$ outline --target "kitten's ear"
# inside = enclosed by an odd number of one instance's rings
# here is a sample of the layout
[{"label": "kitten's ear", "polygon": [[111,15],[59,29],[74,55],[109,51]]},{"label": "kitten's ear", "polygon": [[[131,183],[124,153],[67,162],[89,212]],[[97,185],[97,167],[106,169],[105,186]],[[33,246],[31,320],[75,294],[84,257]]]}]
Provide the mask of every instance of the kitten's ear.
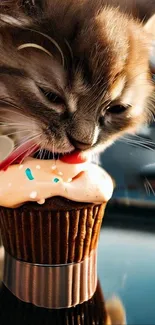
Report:
[{"label": "kitten's ear", "polygon": [[152,36],[155,41],[155,13],[147,22],[144,27],[145,30],[151,35],[152,35]]}]

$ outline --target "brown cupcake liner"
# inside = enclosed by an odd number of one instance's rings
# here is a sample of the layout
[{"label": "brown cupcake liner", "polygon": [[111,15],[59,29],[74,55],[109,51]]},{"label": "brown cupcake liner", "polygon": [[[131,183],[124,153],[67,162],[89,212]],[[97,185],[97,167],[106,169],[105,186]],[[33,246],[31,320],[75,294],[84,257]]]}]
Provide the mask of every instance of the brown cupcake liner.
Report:
[{"label": "brown cupcake liner", "polygon": [[3,243],[6,251],[12,256],[20,260],[31,263],[46,264],[63,264],[76,262],[80,262],[88,256],[92,250],[96,249],[101,225],[106,203],[100,205],[86,204],[82,204],[59,198],[55,205],[52,199],[47,201],[43,206],[39,207],[36,203],[30,204],[26,204],[20,208],[12,209],[0,207],[0,226]]}]

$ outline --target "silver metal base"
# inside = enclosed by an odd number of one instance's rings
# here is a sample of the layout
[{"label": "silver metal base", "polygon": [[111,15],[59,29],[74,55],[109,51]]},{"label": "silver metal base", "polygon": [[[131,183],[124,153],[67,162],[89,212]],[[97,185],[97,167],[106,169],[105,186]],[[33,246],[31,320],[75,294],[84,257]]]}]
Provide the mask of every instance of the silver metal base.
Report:
[{"label": "silver metal base", "polygon": [[39,307],[55,309],[72,307],[90,299],[95,292],[97,284],[97,253],[95,249],[88,258],[79,263],[68,264],[64,265],[49,265],[26,263],[15,259],[5,252],[5,260],[3,282],[6,287],[19,299],[27,303],[31,303]]}]

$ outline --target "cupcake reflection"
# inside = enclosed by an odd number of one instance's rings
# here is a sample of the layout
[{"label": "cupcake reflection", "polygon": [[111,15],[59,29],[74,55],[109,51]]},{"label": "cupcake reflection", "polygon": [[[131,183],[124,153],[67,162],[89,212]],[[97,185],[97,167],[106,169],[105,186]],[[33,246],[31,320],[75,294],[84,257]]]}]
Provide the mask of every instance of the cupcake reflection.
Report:
[{"label": "cupcake reflection", "polygon": [[126,313],[123,305],[121,300],[117,297],[113,297],[113,298],[106,301],[105,302],[105,306],[108,317],[108,320],[110,322],[106,324],[119,325],[126,325]]},{"label": "cupcake reflection", "polygon": [[18,325],[45,325],[88,325],[126,325],[126,317],[125,310],[122,303],[120,299],[116,297],[109,300],[105,301],[101,287],[99,281],[98,282],[97,288],[93,297],[89,301],[75,307],[70,308],[66,309],[62,309],[56,310],[39,308],[29,304],[19,301],[3,284],[0,292],[0,305],[1,325],[9,325],[13,324]]}]

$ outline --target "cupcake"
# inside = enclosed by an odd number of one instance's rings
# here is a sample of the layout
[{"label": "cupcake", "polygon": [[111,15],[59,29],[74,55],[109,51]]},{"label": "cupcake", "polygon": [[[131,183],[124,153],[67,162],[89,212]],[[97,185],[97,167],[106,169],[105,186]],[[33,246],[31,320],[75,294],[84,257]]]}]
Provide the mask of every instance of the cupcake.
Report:
[{"label": "cupcake", "polygon": [[5,249],[5,264],[3,281],[6,287],[18,298],[26,302],[29,302],[37,306],[48,308],[62,308],[71,307],[90,299],[93,295],[96,289],[97,281],[97,268],[96,263],[97,247],[100,229],[106,205],[112,194],[113,188],[113,183],[109,175],[99,167],[89,162],[86,157],[81,158],[78,153],[74,153],[63,157],[59,160],[41,160],[30,157],[26,158],[22,164],[14,164],[0,171],[0,224],[2,239]]}]

